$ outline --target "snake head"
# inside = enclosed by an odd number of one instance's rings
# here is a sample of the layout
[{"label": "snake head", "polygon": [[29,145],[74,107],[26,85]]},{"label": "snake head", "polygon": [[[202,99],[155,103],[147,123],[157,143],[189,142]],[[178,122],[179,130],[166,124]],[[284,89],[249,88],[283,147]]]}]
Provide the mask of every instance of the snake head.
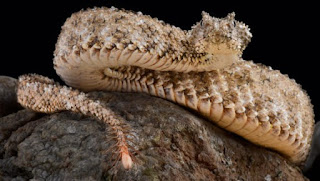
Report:
[{"label": "snake head", "polygon": [[219,18],[211,17],[207,12],[202,12],[202,20],[193,26],[191,30],[188,33],[188,37],[189,43],[193,45],[195,52],[207,54],[206,59],[212,59],[217,62],[225,62],[227,61],[234,62],[234,59],[238,59],[242,56],[242,52],[246,47],[249,42],[250,42],[252,35],[248,26],[241,22],[235,20],[235,12],[229,14],[224,18]]}]

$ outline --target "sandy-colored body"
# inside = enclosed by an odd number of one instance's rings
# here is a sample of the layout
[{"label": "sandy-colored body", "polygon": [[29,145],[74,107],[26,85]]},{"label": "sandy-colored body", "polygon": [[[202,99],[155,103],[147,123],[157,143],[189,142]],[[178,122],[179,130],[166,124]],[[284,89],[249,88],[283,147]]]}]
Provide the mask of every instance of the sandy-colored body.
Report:
[{"label": "sandy-colored body", "polygon": [[143,92],[169,100],[197,111],[219,126],[241,136],[254,143],[280,152],[294,162],[300,164],[305,160],[309,150],[314,122],[314,116],[310,99],[297,83],[281,73],[263,65],[259,65],[241,59],[242,52],[250,40],[251,35],[247,26],[234,20],[234,13],[223,19],[213,18],[203,12],[203,20],[197,24],[189,31],[185,31],[144,15],[115,9],[101,8],[96,8],[74,14],[66,22],[56,45],[54,65],[59,76],[70,86],[86,91],[98,90],[132,92]]}]

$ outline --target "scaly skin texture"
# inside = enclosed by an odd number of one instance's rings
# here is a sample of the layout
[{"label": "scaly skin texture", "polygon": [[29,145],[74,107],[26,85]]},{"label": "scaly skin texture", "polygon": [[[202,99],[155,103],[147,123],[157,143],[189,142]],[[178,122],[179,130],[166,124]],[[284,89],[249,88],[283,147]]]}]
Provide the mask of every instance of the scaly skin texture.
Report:
[{"label": "scaly skin texture", "polygon": [[[240,22],[234,20],[235,13],[229,14],[226,18],[220,19],[211,17],[204,11],[202,21],[193,26],[192,30],[187,32],[158,20],[141,14],[127,11],[118,10],[114,8],[98,8],[73,14],[66,22],[63,27],[60,37],[56,46],[55,57],[55,66],[61,67],[58,59],[65,58],[67,62],[73,55],[73,61],[80,61],[79,59],[86,59],[89,57],[81,57],[82,53],[89,51],[92,56],[94,64],[103,63],[102,72],[106,66],[113,68],[121,66],[137,66],[149,69],[167,71],[177,71],[182,72],[211,70],[225,67],[239,60],[243,50],[249,42],[252,36],[247,26]],[[113,50],[109,56],[109,50]]]},{"label": "scaly skin texture", "polygon": [[[295,81],[269,67],[240,59],[242,52],[250,40],[251,35],[247,26],[242,23],[235,21],[233,12],[223,19],[211,18],[207,13],[203,13],[203,19],[188,31],[184,31],[142,14],[111,8],[96,8],[73,14],[66,22],[63,27],[56,46],[54,66],[59,76],[70,86],[86,91],[99,90],[133,92],[143,92],[169,100],[197,111],[216,124],[254,143],[277,151],[297,164],[303,163],[309,151],[314,122],[313,110],[308,96]],[[20,101],[25,107],[33,99]],[[22,93],[30,88],[24,86],[21,91]],[[40,99],[35,94],[34,99]]]}]

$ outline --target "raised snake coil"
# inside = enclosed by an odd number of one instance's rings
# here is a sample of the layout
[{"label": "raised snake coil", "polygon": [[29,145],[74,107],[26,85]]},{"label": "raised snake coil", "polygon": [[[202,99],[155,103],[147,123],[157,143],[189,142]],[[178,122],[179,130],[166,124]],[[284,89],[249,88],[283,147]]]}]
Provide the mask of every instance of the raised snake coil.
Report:
[{"label": "raised snake coil", "polygon": [[255,64],[250,61],[245,61],[240,58],[243,51],[251,37],[248,27],[241,23],[234,20],[234,14],[229,14],[225,19],[212,18],[207,13],[203,13],[203,19],[189,31],[184,31],[156,19],[137,13],[111,8],[96,8],[73,14],[65,23],[56,45],[54,67],[59,76],[70,86],[86,91],[98,90],[132,92],[143,92],[169,100],[197,111],[219,126],[240,136],[256,144],[276,150],[298,164],[304,161],[309,151],[314,122],[314,116],[310,99],[297,83],[281,73],[263,65]]}]

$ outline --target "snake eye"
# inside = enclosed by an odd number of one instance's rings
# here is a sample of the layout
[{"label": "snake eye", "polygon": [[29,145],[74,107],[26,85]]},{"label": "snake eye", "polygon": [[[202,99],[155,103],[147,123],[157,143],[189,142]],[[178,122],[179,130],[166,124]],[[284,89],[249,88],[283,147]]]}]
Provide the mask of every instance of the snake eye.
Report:
[{"label": "snake eye", "polygon": [[203,27],[204,25],[203,20],[200,21],[200,26]]}]

